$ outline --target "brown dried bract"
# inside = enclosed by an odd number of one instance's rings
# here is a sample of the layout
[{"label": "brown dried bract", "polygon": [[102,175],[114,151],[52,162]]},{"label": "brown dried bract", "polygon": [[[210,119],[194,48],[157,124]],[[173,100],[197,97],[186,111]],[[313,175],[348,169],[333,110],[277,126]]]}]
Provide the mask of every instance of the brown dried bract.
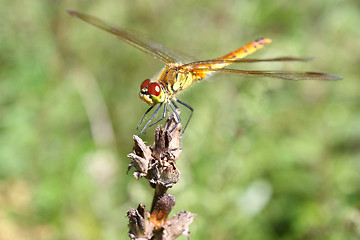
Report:
[{"label": "brown dried bract", "polygon": [[152,186],[161,185],[168,188],[172,187],[176,183],[178,182],[180,173],[176,166],[176,161],[180,156],[181,151],[180,144],[180,140],[181,124],[179,124],[173,129],[176,123],[176,118],[173,114],[166,123],[164,128],[158,127],[155,132],[155,141],[152,147],[147,146],[142,139],[135,135],[133,136],[134,144],[133,153],[126,155],[134,161],[129,164],[128,171],[134,166],[136,170],[134,173],[135,178],[139,179],[141,177],[147,178]]},{"label": "brown dried bract", "polygon": [[150,239],[155,240],[172,240],[178,237],[183,234],[189,238],[190,234],[189,230],[189,226],[193,220],[196,215],[187,211],[182,211],[167,221],[164,225],[157,229],[156,229],[154,224],[149,220],[149,212],[145,212],[145,208],[141,203],[137,209],[130,209],[127,214],[129,221],[129,226],[130,230],[128,234],[130,239],[137,240],[146,240]]},{"label": "brown dried bract", "polygon": [[154,226],[149,220],[147,220],[149,216],[149,213],[145,211],[145,206],[141,204],[140,203],[137,209],[130,209],[127,213],[127,215],[129,219],[129,237],[132,239],[149,239],[153,236],[153,232]]}]

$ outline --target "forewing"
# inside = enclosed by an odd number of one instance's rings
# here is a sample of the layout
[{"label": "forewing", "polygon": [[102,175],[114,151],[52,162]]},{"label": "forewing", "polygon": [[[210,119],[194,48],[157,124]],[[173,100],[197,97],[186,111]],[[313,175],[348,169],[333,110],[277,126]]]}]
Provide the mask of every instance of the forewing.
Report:
[{"label": "forewing", "polygon": [[150,55],[155,58],[160,60],[165,63],[173,63],[177,62],[177,58],[175,54],[170,50],[161,44],[154,41],[146,37],[134,32],[127,30],[123,28],[111,25],[107,23],[96,17],[76,11],[71,9],[67,9],[68,13],[73,16],[78,18],[88,23],[105,31],[114,35],[120,39],[133,46]]}]

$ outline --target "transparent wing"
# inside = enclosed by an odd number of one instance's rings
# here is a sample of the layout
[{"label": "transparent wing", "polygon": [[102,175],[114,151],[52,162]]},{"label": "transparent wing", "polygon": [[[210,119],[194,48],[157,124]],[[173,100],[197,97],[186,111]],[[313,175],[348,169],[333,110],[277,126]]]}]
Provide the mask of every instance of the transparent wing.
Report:
[{"label": "transparent wing", "polygon": [[199,74],[200,76],[205,75],[209,75],[210,73],[219,72],[234,73],[239,74],[245,77],[253,76],[257,77],[274,78],[289,80],[330,80],[328,81],[335,80],[341,80],[342,77],[332,74],[317,72],[307,72],[285,71],[263,71],[247,70],[229,69],[225,69],[197,68],[193,68],[192,70],[195,74]]},{"label": "transparent wing", "polygon": [[225,63],[226,64],[239,63],[243,63],[264,62],[275,62],[296,61],[303,61],[303,62],[312,60],[312,58],[308,57],[303,58],[291,57],[280,57],[278,58],[258,59],[253,59],[249,58],[245,59],[215,59],[200,61],[193,62],[186,64],[182,65],[185,67],[189,67],[198,68],[204,67],[211,68],[212,66],[213,65]]},{"label": "transparent wing", "polygon": [[172,53],[172,51],[167,48],[159,43],[158,43],[139,34],[125,29],[108,24],[100,19],[93,16],[82,13],[71,9],[67,9],[67,12],[71,15],[80,19],[105,31],[114,35],[120,39],[159,60],[165,63],[173,63],[178,62],[176,55]]}]

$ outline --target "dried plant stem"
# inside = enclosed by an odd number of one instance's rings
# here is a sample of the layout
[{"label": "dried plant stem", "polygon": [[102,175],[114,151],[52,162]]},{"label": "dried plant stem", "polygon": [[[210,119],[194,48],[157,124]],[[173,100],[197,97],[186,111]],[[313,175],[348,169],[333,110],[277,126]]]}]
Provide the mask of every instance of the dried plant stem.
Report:
[{"label": "dried plant stem", "polygon": [[175,239],[182,234],[184,234],[189,237],[190,233],[188,228],[196,214],[185,211],[179,213],[170,219],[167,218],[175,204],[175,197],[167,193],[167,190],[179,181],[180,172],[176,166],[176,161],[180,156],[182,150],[180,146],[181,130],[181,124],[176,125],[177,121],[174,113],[168,119],[164,127],[158,127],[155,132],[155,141],[152,148],[148,146],[137,136],[133,136],[134,143],[133,153],[127,154],[132,161],[129,165],[129,171],[132,166],[136,169],[134,173],[135,178],[145,177],[149,182],[151,187],[155,189],[154,195],[150,212],[145,211],[145,206],[140,203],[137,209],[130,209],[127,214],[129,219],[129,237],[132,239],[162,239],[170,240]]}]

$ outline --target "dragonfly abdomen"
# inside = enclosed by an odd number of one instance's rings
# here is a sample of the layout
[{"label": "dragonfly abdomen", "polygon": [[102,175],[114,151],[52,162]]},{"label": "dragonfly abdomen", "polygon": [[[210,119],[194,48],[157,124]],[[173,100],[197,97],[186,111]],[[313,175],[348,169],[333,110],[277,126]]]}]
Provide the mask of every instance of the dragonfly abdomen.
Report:
[{"label": "dragonfly abdomen", "polygon": [[262,48],[267,44],[271,43],[271,39],[265,38],[259,38],[255,40],[246,45],[227,54],[222,57],[218,58],[219,59],[234,60],[243,58],[249,55]]},{"label": "dragonfly abdomen", "polygon": [[215,62],[210,60],[209,62],[205,61],[199,62],[199,64],[194,64],[190,66],[194,69],[196,69],[193,73],[199,76],[199,79],[196,80],[200,80],[208,76],[212,73],[213,73],[212,69],[219,69],[224,68],[233,63],[232,61],[235,61],[243,58],[247,56],[264,47],[266,44],[271,43],[271,40],[266,38],[260,38],[256,40],[255,40],[248,44],[229,53],[221,57],[213,59],[214,60],[218,62]]}]

